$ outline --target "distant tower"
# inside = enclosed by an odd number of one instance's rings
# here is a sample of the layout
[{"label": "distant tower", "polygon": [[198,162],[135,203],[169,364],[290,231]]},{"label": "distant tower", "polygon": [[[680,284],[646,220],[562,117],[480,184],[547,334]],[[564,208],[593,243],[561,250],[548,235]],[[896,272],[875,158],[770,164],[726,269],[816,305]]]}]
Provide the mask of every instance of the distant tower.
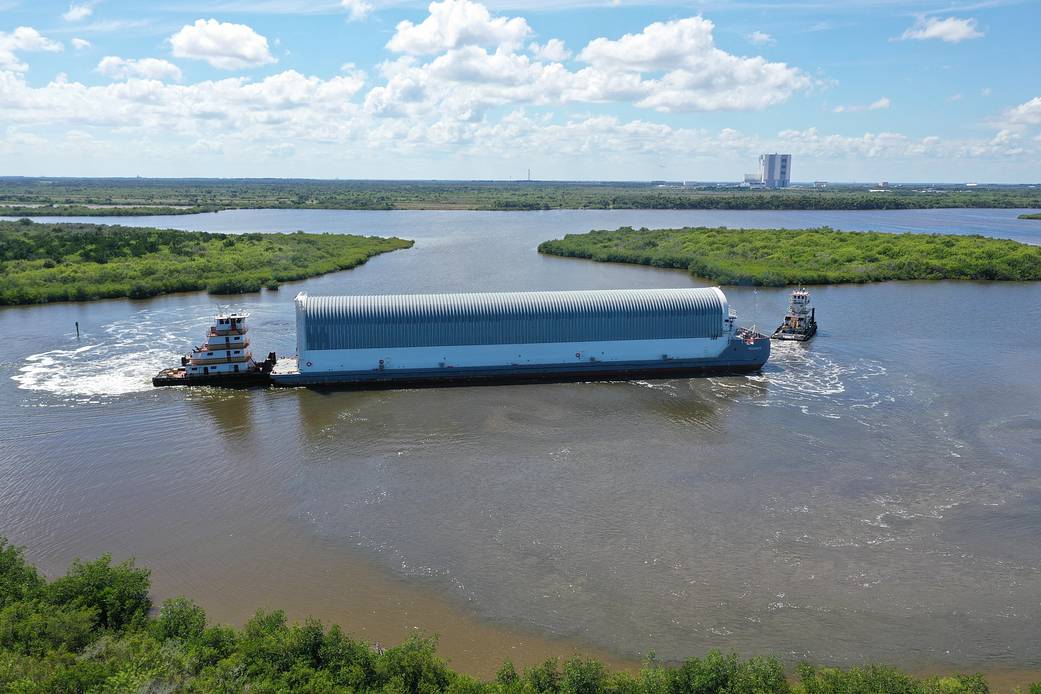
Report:
[{"label": "distant tower", "polygon": [[532,169],[528,168],[527,173],[527,179],[529,183],[531,180],[531,170]]},{"label": "distant tower", "polygon": [[781,188],[788,187],[790,181],[791,165],[791,154],[762,154],[759,159],[759,175],[761,183],[766,187],[775,188]]}]

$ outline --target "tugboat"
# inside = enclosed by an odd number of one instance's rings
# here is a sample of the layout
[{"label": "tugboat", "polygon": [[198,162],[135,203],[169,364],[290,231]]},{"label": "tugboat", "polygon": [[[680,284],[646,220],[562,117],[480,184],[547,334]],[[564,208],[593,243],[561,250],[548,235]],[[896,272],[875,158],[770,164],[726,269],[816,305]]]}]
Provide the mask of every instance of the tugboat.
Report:
[{"label": "tugboat", "polygon": [[810,306],[810,296],[807,289],[795,289],[792,293],[788,310],[783,322],[773,333],[772,338],[778,340],[808,341],[817,333],[817,324],[815,320],[815,309]]},{"label": "tugboat", "polygon": [[270,374],[276,363],[276,354],[272,351],[262,363],[255,362],[249,349],[248,328],[246,324],[247,313],[232,312],[218,314],[209,328],[203,345],[193,348],[191,354],[181,357],[181,366],[165,369],[152,378],[153,386],[202,385],[216,385],[230,387],[266,385],[270,382]]}]

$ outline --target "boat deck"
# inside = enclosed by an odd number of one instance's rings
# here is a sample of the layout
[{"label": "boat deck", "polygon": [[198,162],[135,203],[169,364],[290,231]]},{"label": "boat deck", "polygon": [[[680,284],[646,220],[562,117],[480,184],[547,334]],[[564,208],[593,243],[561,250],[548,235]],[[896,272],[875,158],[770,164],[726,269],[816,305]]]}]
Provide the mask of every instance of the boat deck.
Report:
[{"label": "boat deck", "polygon": [[174,386],[194,386],[205,385],[235,388],[270,385],[271,381],[270,374],[261,370],[254,370],[236,373],[213,373],[206,375],[188,377],[184,367],[177,367],[161,370],[152,380],[153,386],[157,387]]}]

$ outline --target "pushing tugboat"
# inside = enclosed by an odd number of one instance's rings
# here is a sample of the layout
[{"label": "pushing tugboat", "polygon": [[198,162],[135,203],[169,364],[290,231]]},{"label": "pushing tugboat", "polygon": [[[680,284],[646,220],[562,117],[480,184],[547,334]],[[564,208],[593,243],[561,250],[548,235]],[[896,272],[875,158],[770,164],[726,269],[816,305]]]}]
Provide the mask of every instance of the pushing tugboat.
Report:
[{"label": "pushing tugboat", "polygon": [[783,322],[773,333],[772,338],[779,340],[808,341],[817,333],[817,324],[815,320],[815,309],[810,306],[810,296],[807,289],[795,289],[792,293],[788,310]]},{"label": "pushing tugboat", "polygon": [[248,313],[219,313],[205,335],[205,341],[201,346],[193,348],[192,353],[181,358],[181,366],[163,370],[153,378],[153,386],[202,385],[218,385],[226,387],[264,385],[270,383],[270,374],[276,363],[276,356],[273,351],[262,363],[255,362],[252,357],[246,322]]}]

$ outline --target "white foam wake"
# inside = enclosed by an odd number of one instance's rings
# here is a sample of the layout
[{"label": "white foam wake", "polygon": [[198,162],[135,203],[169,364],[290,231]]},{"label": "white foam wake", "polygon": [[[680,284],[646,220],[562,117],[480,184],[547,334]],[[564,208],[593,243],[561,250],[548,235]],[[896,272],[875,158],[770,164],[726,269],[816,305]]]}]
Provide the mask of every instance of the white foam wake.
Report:
[{"label": "white foam wake", "polygon": [[85,344],[72,348],[50,350],[28,356],[13,378],[21,389],[44,392],[66,397],[118,396],[150,389],[152,377],[160,370],[176,363],[179,356],[190,349],[192,328],[201,335],[201,326],[206,323],[205,313],[189,317],[165,314],[147,310],[135,313],[131,318],[103,325],[99,334],[87,334],[82,337]]},{"label": "white foam wake", "polygon": [[880,391],[890,392],[889,387],[883,387],[876,382],[887,375],[887,370],[880,362],[863,359],[839,361],[819,350],[792,343],[774,343],[770,361],[762,372],[741,380],[727,379],[711,379],[716,397],[734,399],[749,395],[758,406],[795,406],[805,413],[835,419],[862,409],[872,409],[886,402],[895,401],[892,394],[882,395]]}]

